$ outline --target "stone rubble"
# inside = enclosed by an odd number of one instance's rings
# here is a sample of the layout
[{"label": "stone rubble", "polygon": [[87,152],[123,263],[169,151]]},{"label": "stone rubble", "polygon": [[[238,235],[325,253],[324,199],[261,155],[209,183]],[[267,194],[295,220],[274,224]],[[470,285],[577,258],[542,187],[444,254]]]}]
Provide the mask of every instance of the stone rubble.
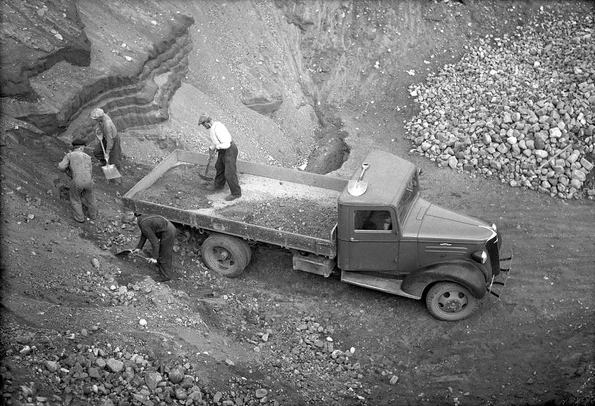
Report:
[{"label": "stone rubble", "polygon": [[[259,405],[263,404],[278,405],[275,400],[267,400],[268,390],[264,388],[251,389],[243,392],[224,392],[213,390],[206,384],[201,384],[198,376],[201,366],[190,362],[181,365],[172,360],[165,363],[153,355],[117,347],[110,344],[86,344],[70,342],[70,346],[61,348],[54,343],[65,342],[62,337],[37,334],[19,337],[16,343],[7,347],[6,356],[11,358],[10,364],[3,362],[0,366],[0,373],[3,383],[2,404],[20,406],[71,405],[96,405],[107,406],[142,405],[146,406],[175,404],[180,405]],[[13,386],[13,370],[24,366],[35,372],[35,380],[23,384]],[[26,342],[38,342],[38,346],[22,344]]]},{"label": "stone rubble", "polygon": [[420,111],[407,125],[408,136],[415,145],[414,151],[445,167],[471,172],[476,175],[498,178],[513,187],[522,187],[565,199],[585,197],[595,199],[595,183],[592,170],[595,163],[595,44],[593,15],[583,15],[566,21],[542,8],[542,12],[535,16],[542,24],[519,27],[514,34],[503,38],[487,37],[471,48],[458,64],[445,66],[441,71],[428,77],[427,82],[410,86],[410,94],[419,105]]},{"label": "stone rubble", "polygon": [[[230,391],[215,390],[200,379],[202,365],[189,360],[172,359],[165,361],[152,353],[142,353],[136,348],[127,348],[103,342],[97,337],[82,335],[54,332],[39,332],[20,336],[15,342],[6,346],[6,357],[11,361],[0,363],[0,373],[4,383],[3,404],[20,406],[73,405],[83,404],[107,406],[126,405],[250,405],[278,405],[272,390],[231,377]],[[259,333],[260,342],[247,340],[260,348],[263,358],[271,362],[281,377],[302,389],[307,399],[329,399],[330,404],[338,404],[347,397],[364,401],[370,390],[362,387],[363,372],[359,363],[353,360],[356,350],[352,347],[344,351],[337,348],[332,335],[335,328],[322,325],[312,316],[305,316],[299,320],[288,320],[275,331],[268,329],[266,333]],[[25,384],[13,385],[12,370],[24,367],[34,372],[35,380]],[[328,382],[329,390],[327,394],[311,393],[308,382],[314,378]],[[389,371],[381,371],[381,375],[392,385],[397,385],[399,377]],[[267,334],[267,342],[261,339]]]}]

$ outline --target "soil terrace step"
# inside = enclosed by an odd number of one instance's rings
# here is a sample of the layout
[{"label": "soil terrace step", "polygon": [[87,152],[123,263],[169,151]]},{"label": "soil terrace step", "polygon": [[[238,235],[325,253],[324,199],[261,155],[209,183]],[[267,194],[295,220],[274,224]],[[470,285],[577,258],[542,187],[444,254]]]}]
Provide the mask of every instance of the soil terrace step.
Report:
[{"label": "soil terrace step", "polygon": [[[193,48],[189,37],[186,33],[174,41],[171,46],[147,62],[138,78],[126,78],[114,76],[109,76],[101,79],[93,85],[94,89],[88,93],[98,95],[94,98],[87,102],[72,116],[72,120],[66,129],[60,134],[60,138],[69,143],[75,133],[89,140],[93,139],[92,129],[93,124],[89,117],[92,110],[96,108],[101,108],[111,117],[119,132],[134,128],[143,129],[163,121],[169,118],[168,110],[170,101],[188,70],[188,54]],[[160,76],[166,80],[155,80]]]}]

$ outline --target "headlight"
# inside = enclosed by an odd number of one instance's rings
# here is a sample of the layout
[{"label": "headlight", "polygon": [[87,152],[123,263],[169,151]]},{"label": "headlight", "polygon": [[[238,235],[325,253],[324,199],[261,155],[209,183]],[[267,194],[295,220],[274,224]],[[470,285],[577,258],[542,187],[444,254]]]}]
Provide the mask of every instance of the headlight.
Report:
[{"label": "headlight", "polygon": [[482,264],[485,264],[487,260],[488,256],[486,251],[478,251],[471,254],[471,255],[474,260]]},{"label": "headlight", "polygon": [[492,227],[493,231],[497,233],[498,229],[497,231],[497,227],[495,223],[493,223],[491,227]]}]

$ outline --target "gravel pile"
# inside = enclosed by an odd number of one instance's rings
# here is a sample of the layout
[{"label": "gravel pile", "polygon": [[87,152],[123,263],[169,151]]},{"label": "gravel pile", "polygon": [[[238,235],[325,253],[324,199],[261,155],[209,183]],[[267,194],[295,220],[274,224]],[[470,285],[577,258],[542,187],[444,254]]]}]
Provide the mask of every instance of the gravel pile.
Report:
[{"label": "gravel pile", "polygon": [[440,72],[428,78],[427,83],[410,86],[410,94],[420,106],[420,112],[407,125],[408,136],[416,146],[414,150],[443,166],[488,177],[497,177],[511,186],[532,189],[565,199],[587,196],[591,199],[595,198],[595,183],[593,179],[595,127],[595,41],[593,37],[594,15],[583,15],[565,20],[542,9],[532,24],[518,28],[514,34],[503,38],[487,38],[472,47],[459,63],[445,66]]}]

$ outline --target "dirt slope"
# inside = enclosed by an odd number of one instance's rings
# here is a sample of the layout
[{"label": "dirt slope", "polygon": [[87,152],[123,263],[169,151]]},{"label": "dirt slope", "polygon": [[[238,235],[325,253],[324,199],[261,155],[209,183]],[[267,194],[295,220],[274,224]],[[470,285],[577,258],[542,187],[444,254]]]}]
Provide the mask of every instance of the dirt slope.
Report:
[{"label": "dirt slope", "polygon": [[[28,37],[21,20],[10,18],[12,10],[28,17],[32,28],[48,15],[68,17],[68,22],[46,28],[60,32],[68,47],[49,30],[43,37],[57,48],[88,49],[88,59],[53,59],[38,73],[31,67],[23,94],[2,98],[2,400],[7,404],[188,404],[182,396],[201,396],[194,404],[358,405],[590,404],[595,401],[594,240],[595,207],[592,200],[562,200],[440,167],[409,152],[403,123],[417,112],[406,88],[443,64],[455,61],[475,39],[490,33],[495,37],[529,21],[540,7],[547,11],[554,2],[471,1],[331,2],[189,2],[57,1],[3,3],[2,52],[29,52],[41,37]],[[139,259],[118,260],[112,253],[136,245],[139,232],[123,215],[120,197],[173,148],[205,149],[207,136],[194,125],[198,112],[207,111],[228,124],[239,144],[242,159],[349,175],[369,148],[381,148],[409,158],[425,170],[420,180],[424,198],[449,208],[499,224],[505,238],[504,251],[514,253],[513,271],[502,299],[488,298],[471,318],[459,323],[442,323],[429,316],[423,303],[343,284],[336,275],[326,278],[292,270],[291,255],[283,250],[254,245],[251,264],[241,277],[228,280],[205,269],[199,251],[203,236],[180,226],[174,256],[175,280],[162,285],[154,281],[157,272]],[[98,166],[94,166],[100,219],[80,225],[71,219],[65,177],[55,169],[74,133],[88,133],[88,112],[96,106],[108,107],[122,133],[126,157],[122,186],[106,185]],[[582,8],[592,14],[589,2],[560,2],[559,15]],[[105,367],[97,373],[98,358],[127,366],[120,372]],[[185,387],[171,379],[180,366],[193,384]],[[10,28],[23,35],[25,48],[12,47]],[[168,378],[153,389],[148,373],[159,373]],[[45,56],[31,59],[32,66],[49,55],[66,53],[48,45]],[[60,28],[68,28],[71,40]]]}]

